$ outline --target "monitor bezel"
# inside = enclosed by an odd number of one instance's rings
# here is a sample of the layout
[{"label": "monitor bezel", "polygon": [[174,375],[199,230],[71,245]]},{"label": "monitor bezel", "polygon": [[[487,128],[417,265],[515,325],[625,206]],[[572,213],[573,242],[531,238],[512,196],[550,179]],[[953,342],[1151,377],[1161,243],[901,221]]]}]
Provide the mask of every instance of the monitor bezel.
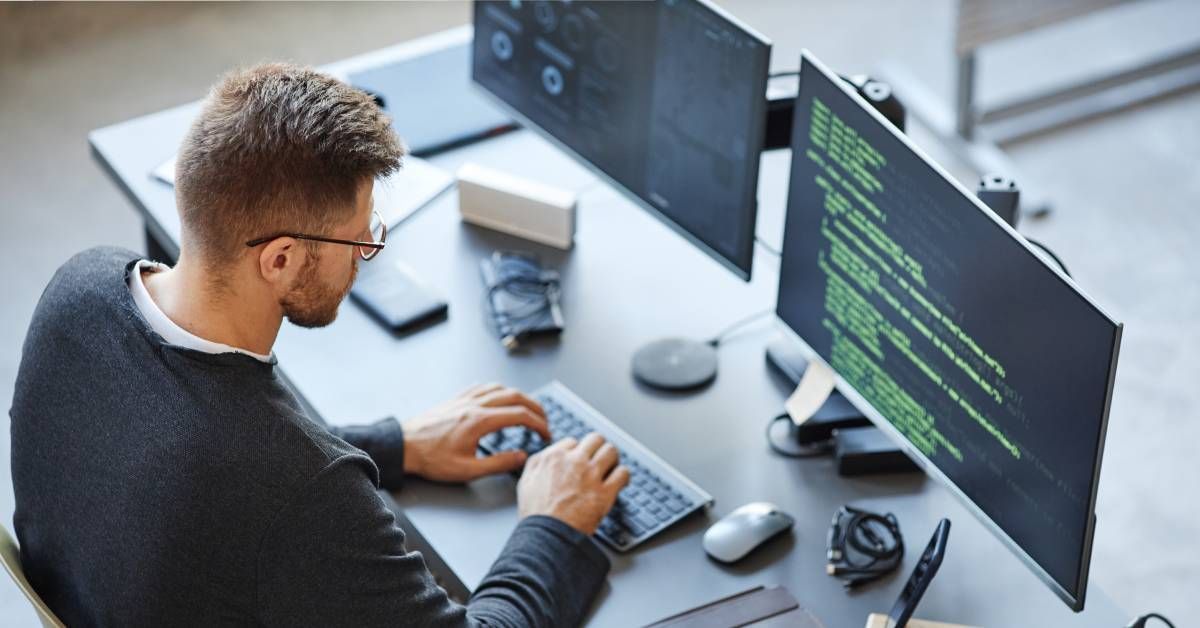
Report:
[{"label": "monitor bezel", "polygon": [[[776,326],[798,345],[807,358],[828,367],[835,377],[835,385],[860,411],[904,450],[927,474],[938,479],[967,510],[991,532],[1064,602],[1075,612],[1083,611],[1086,596],[1095,527],[1095,507],[1100,473],[1111,406],[1123,326],[1096,303],[1068,276],[1007,223],[1002,220],[981,201],[926,154],[819,60],[807,49],[802,49],[798,82],[802,85],[807,65],[820,72],[940,176],[951,184],[981,212],[1006,232],[1100,315],[1113,325],[1113,342],[1096,456],[1091,482],[1079,572],[1075,575],[1077,592],[1067,590],[992,519],[945,474],[843,378],[780,316],[778,298],[775,312]],[[786,259],[786,238],[781,263]],[[801,88],[798,83],[797,98]]]},{"label": "monitor bezel", "polygon": [[[734,260],[721,253],[637,194],[612,177],[598,166],[534,122],[476,80],[473,61],[471,69],[471,88],[512,117],[523,127],[531,130],[573,158],[589,171],[621,193],[708,256],[744,281],[751,280],[755,250],[758,204],[758,183],[761,167],[761,156],[765,143],[766,119],[766,93],[773,42],[709,0],[687,0],[708,9],[766,47],[765,60],[761,69],[760,98],[757,102],[754,113],[755,127],[752,132],[758,149],[746,157],[753,162],[751,176],[754,183],[747,192],[748,198],[742,200],[749,208],[745,216],[747,223],[743,227],[749,241],[744,260]],[[474,6],[481,0],[474,0],[471,17],[474,21]]]}]

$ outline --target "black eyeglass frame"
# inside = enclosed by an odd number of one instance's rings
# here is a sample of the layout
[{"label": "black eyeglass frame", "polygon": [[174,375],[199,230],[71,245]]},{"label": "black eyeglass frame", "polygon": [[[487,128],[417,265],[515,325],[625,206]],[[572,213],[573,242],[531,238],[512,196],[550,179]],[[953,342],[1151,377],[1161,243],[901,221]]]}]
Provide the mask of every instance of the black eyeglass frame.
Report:
[{"label": "black eyeglass frame", "polygon": [[[246,247],[254,247],[282,237],[288,237],[305,240],[347,245],[357,247],[360,257],[365,261],[374,258],[379,252],[385,248],[387,235],[387,226],[378,210],[372,210],[373,215],[378,219],[382,230],[379,242],[347,240],[293,232],[283,232],[246,241]],[[372,249],[370,253],[364,252],[364,248]]]}]

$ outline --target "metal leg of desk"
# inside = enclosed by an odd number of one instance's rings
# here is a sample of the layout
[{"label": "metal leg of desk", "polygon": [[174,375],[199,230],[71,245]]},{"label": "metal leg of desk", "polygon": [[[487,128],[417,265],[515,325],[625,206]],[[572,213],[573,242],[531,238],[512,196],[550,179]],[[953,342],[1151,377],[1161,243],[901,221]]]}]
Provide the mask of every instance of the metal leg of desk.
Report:
[{"label": "metal leg of desk", "polygon": [[956,102],[956,130],[959,136],[969,142],[974,140],[976,117],[974,101],[976,56],[973,50],[960,55],[957,61]]}]

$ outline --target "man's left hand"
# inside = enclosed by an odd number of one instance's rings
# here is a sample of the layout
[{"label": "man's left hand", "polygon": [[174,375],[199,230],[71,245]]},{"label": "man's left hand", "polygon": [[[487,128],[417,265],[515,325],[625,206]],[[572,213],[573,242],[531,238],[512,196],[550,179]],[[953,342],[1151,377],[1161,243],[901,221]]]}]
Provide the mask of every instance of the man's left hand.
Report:
[{"label": "man's left hand", "polygon": [[551,439],[544,411],[538,403],[517,390],[496,384],[485,384],[469,389],[453,399],[403,423],[404,435],[404,471],[430,480],[446,482],[466,482],[486,475],[511,471],[522,468],[527,456],[523,451],[508,451],[481,458],[476,453],[479,440],[486,435],[509,426],[522,426],[535,431],[548,443]]}]

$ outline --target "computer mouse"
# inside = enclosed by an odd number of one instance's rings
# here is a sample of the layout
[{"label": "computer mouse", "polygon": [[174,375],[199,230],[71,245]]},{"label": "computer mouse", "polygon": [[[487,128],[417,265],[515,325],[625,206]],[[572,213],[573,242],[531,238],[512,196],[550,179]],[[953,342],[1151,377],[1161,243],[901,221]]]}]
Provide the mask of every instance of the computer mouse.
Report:
[{"label": "computer mouse", "polygon": [[752,502],[739,507],[714,524],[705,532],[702,543],[705,550],[712,558],[722,562],[731,563],[741,559],[767,540],[791,528],[795,519],[772,504],[764,502]]}]

